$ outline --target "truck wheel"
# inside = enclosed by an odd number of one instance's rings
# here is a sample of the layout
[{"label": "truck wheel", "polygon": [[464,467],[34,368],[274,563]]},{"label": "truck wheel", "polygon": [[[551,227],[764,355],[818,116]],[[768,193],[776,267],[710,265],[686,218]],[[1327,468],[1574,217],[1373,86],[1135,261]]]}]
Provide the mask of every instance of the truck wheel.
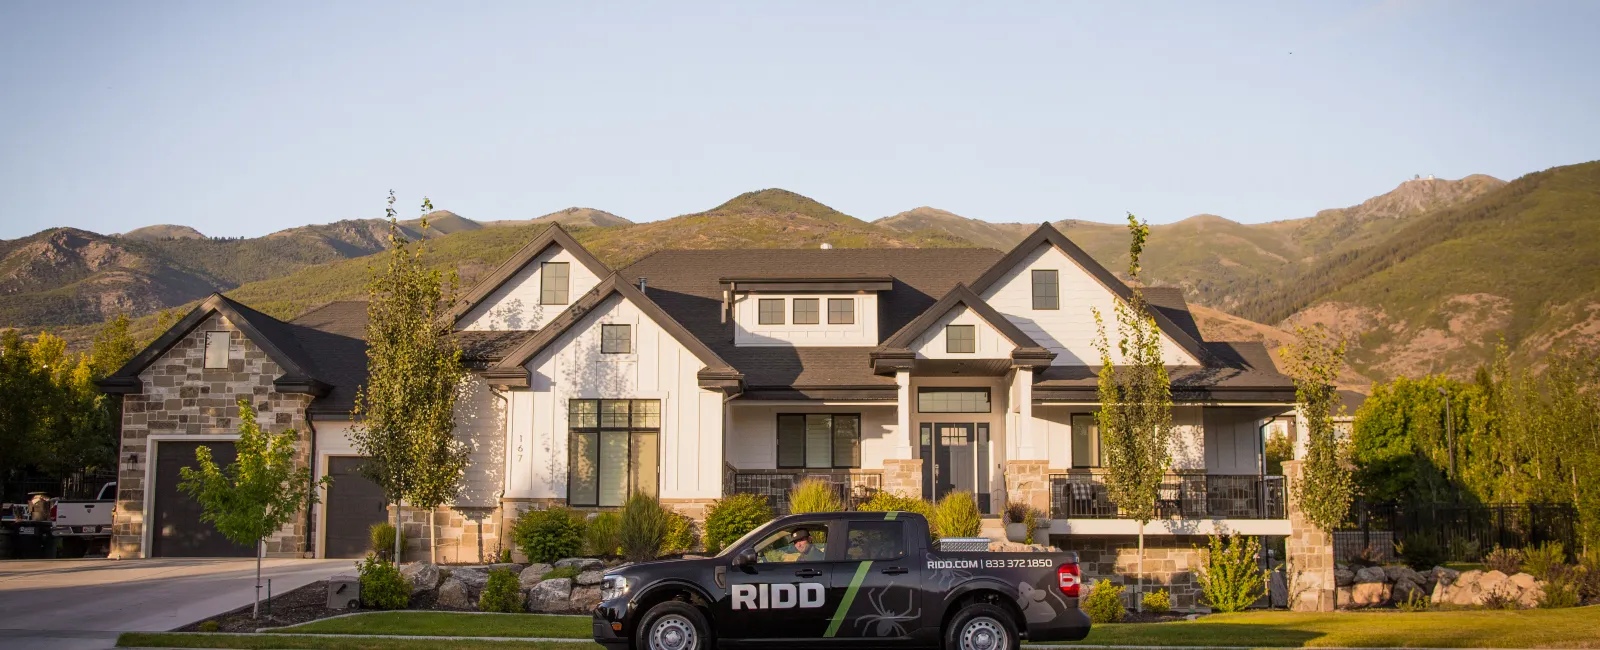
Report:
[{"label": "truck wheel", "polygon": [[984,603],[972,603],[961,609],[952,620],[946,630],[944,647],[948,650],[1019,650],[1020,638],[1010,615],[999,607]]},{"label": "truck wheel", "polygon": [[709,625],[698,608],[680,601],[667,601],[652,607],[642,619],[641,624],[635,633],[634,650],[708,650],[714,647]]}]

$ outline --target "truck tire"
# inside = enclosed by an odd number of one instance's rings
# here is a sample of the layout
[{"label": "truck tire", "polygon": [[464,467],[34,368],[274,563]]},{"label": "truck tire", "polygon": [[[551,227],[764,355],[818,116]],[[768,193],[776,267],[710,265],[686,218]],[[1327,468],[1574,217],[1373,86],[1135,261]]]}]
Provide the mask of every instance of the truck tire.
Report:
[{"label": "truck tire", "polygon": [[701,611],[692,605],[676,600],[658,603],[646,613],[634,635],[634,650],[711,650],[715,646],[710,627]]},{"label": "truck tire", "polygon": [[1020,637],[1011,616],[1000,607],[985,603],[971,603],[959,610],[944,632],[944,649],[949,650],[1018,650],[1020,646]]}]

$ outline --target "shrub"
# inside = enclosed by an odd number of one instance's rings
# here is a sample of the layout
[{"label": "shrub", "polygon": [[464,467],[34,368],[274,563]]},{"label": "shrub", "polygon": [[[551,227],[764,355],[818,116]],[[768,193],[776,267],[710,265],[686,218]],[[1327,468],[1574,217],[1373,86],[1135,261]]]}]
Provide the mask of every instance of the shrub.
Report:
[{"label": "shrub", "polygon": [[1575,568],[1575,579],[1577,579],[1580,596],[1589,599],[1600,598],[1600,548],[1591,548],[1579,558],[1579,564]]},{"label": "shrub", "polygon": [[[371,525],[369,532],[369,550],[383,559],[393,561],[395,528],[391,523],[384,522]],[[407,550],[408,542],[403,536],[400,541],[402,555]]]},{"label": "shrub", "polygon": [[1522,550],[1524,560],[1523,565],[1526,572],[1541,580],[1552,580],[1552,574],[1564,568],[1566,555],[1564,547],[1560,542],[1548,542],[1539,546]]},{"label": "shrub", "polygon": [[1580,582],[1579,578],[1584,571],[1583,567],[1558,564],[1547,570],[1544,575],[1539,577],[1545,581],[1542,594],[1537,601],[1539,608],[1565,608],[1578,606],[1582,600]]},{"label": "shrub", "polygon": [[493,569],[489,573],[479,601],[479,610],[487,612],[515,613],[523,611],[524,599],[521,589],[518,574],[509,569]]},{"label": "shrub", "polygon": [[554,568],[541,576],[541,580],[561,579],[564,578],[569,579],[576,578],[582,571],[576,566],[568,565]]},{"label": "shrub", "polygon": [[1018,501],[1011,501],[1007,503],[1005,510],[1005,519],[1007,523],[1023,523],[1032,508],[1026,503]]},{"label": "shrub", "polygon": [[1158,615],[1169,613],[1171,609],[1170,593],[1165,589],[1159,589],[1153,592],[1145,594],[1142,599],[1142,610]]},{"label": "shrub", "polygon": [[792,488],[790,494],[790,514],[843,511],[847,509],[832,483],[823,479],[812,478],[803,480]]},{"label": "shrub", "polygon": [[512,563],[512,554],[510,549],[502,548],[497,555],[497,560],[499,563],[506,564]]},{"label": "shrub", "polygon": [[1430,598],[1419,591],[1413,591],[1406,600],[1397,602],[1396,605],[1399,610],[1407,612],[1414,612],[1425,611],[1430,608],[1431,603]]},{"label": "shrub", "polygon": [[619,556],[621,543],[620,538],[621,518],[616,512],[603,512],[589,520],[586,529],[585,542],[586,554],[601,557],[614,557]]},{"label": "shrub", "polygon": [[512,526],[511,536],[514,543],[531,562],[547,563],[576,555],[581,551],[584,531],[584,520],[572,511],[563,507],[554,507],[546,510],[531,510],[523,512]]},{"label": "shrub", "polygon": [[716,501],[708,511],[705,526],[705,541],[708,552],[717,553],[749,532],[773,519],[774,514],[765,497],[752,494],[735,494]]},{"label": "shrub", "polygon": [[1443,551],[1433,537],[1429,535],[1416,535],[1395,544],[1396,553],[1401,557],[1405,564],[1418,571],[1426,571],[1443,563],[1446,559]]},{"label": "shrub", "polygon": [[376,609],[403,609],[409,604],[410,585],[400,573],[393,563],[375,555],[369,555],[359,565],[359,578],[361,590],[361,599],[364,606]]},{"label": "shrub", "polygon": [[1035,537],[1040,525],[1040,521],[1044,518],[1044,514],[1037,509],[1029,508],[1025,516],[1023,521],[1026,531],[1024,543],[1030,545],[1036,543]]},{"label": "shrub", "polygon": [[631,562],[641,562],[656,559],[667,538],[669,522],[669,513],[655,498],[641,492],[629,497],[622,511],[619,540],[623,558]]},{"label": "shrub", "polygon": [[1208,548],[1201,551],[1202,558],[1197,577],[1203,599],[1214,611],[1224,613],[1240,611],[1253,604],[1265,594],[1266,574],[1259,567],[1256,559],[1260,552],[1260,545],[1256,537],[1245,537],[1236,533],[1225,537],[1214,535],[1208,536]]},{"label": "shrub", "polygon": [[1513,549],[1507,549],[1497,546],[1484,557],[1484,563],[1487,568],[1511,575],[1519,572],[1521,567],[1523,558],[1520,551]]},{"label": "shrub", "polygon": [[1127,612],[1120,598],[1125,587],[1111,583],[1108,579],[1101,579],[1095,583],[1089,594],[1082,602],[1082,608],[1090,616],[1092,623],[1099,624],[1113,623],[1121,621]]},{"label": "shrub", "polygon": [[934,514],[934,525],[939,537],[974,537],[981,531],[981,517],[976,500],[972,493],[962,490],[949,492],[937,505]]},{"label": "shrub", "polygon": [[1462,537],[1453,537],[1448,544],[1449,554],[1452,559],[1468,562],[1476,562],[1482,558],[1481,547],[1478,541]]},{"label": "shrub", "polygon": [[217,632],[220,628],[220,624],[215,620],[208,620],[199,624],[198,629],[201,632]]},{"label": "shrub", "polygon": [[667,530],[664,542],[661,549],[661,554],[665,555],[685,553],[697,546],[698,538],[696,522],[691,518],[676,511],[668,510]]},{"label": "shrub", "polygon": [[1480,602],[1483,608],[1495,610],[1505,610],[1520,609],[1521,606],[1517,598],[1513,595],[1509,589],[1502,587],[1494,590],[1483,596]]},{"label": "shrub", "polygon": [[897,492],[877,491],[867,501],[858,506],[857,510],[864,512],[888,512],[893,511],[918,513],[928,520],[930,531],[930,541],[936,543],[939,537],[934,520],[934,505],[927,501],[917,498],[906,496]]}]

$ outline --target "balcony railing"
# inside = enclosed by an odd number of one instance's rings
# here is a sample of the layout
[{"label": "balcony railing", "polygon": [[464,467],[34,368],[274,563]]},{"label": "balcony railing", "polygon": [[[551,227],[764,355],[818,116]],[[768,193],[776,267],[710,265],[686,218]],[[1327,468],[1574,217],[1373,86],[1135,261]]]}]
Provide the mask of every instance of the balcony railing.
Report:
[{"label": "balcony railing", "polygon": [[[1158,490],[1157,518],[1196,518],[1281,519],[1286,517],[1284,478],[1279,476],[1241,475],[1169,475]],[[1122,517],[1100,476],[1084,473],[1050,475],[1051,517],[1059,519],[1080,518],[1113,519]]]},{"label": "balcony railing", "polygon": [[808,478],[818,478],[828,481],[834,488],[839,497],[852,509],[868,500],[882,488],[882,472],[878,470],[744,470],[729,468],[726,478],[731,493],[757,494],[766,498],[777,514],[789,514],[789,493],[795,485]]}]

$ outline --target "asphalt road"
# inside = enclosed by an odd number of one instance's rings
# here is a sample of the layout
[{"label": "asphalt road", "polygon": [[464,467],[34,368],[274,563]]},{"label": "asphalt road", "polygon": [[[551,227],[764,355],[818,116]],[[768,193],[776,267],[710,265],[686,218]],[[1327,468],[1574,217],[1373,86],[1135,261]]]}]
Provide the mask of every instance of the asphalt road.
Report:
[{"label": "asphalt road", "polygon": [[[132,560],[80,559],[76,560],[17,560],[0,562],[0,647],[63,650],[98,650],[112,647],[121,631],[167,631],[251,603],[254,596],[254,559],[166,559]],[[263,561],[263,579],[272,578],[273,593],[281,593],[336,574],[354,571],[351,560],[301,560],[269,559]]]}]

